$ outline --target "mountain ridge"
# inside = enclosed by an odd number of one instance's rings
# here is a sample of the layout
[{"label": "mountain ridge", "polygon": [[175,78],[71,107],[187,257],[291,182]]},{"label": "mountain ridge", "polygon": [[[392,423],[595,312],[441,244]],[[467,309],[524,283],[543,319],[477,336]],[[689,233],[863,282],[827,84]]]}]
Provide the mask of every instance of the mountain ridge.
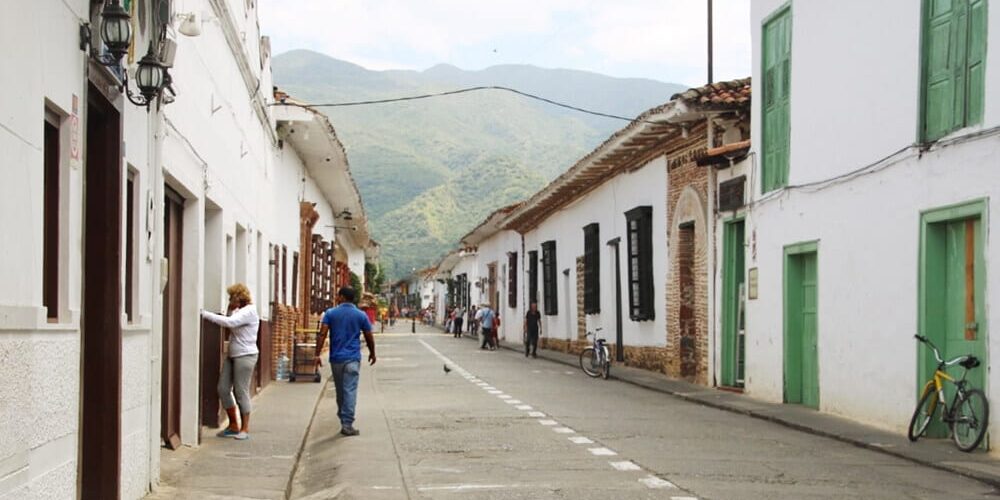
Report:
[{"label": "mountain ridge", "polygon": [[[334,124],[345,147],[372,224],[373,235],[382,245],[383,261],[390,277],[399,277],[430,264],[492,210],[531,195],[625,124],[621,121],[583,114],[502,91],[486,90],[441,97],[366,106],[322,108]],[[507,64],[468,71],[443,62],[423,70],[374,70],[301,48],[275,56],[272,62],[275,84],[294,97],[309,103],[328,103],[397,98],[481,86],[503,86],[575,106],[621,116],[633,116],[662,103],[686,87],[646,79],[618,78],[580,70],[541,68],[533,65]]]}]

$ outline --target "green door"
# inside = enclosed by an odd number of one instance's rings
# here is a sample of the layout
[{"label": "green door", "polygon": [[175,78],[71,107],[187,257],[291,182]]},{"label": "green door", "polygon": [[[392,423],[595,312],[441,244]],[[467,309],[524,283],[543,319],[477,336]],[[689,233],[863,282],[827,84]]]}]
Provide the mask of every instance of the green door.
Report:
[{"label": "green door", "polygon": [[815,243],[807,243],[785,248],[785,332],[784,336],[785,402],[796,403],[815,408],[819,406],[817,303],[817,252]]},{"label": "green door", "polygon": [[723,386],[734,387],[744,387],[744,361],[743,308],[745,273],[745,225],[743,219],[726,223],[724,228],[723,257],[723,327],[721,351],[722,359],[721,382]]},{"label": "green door", "polygon": [[[985,389],[985,372],[988,365],[985,338],[985,263],[982,220],[978,214],[956,219],[934,220],[936,214],[955,215],[953,209],[925,214],[922,273],[921,333],[928,337],[940,348],[945,359],[970,354],[977,356],[982,362],[981,366],[970,371],[967,378],[974,387]],[[927,380],[933,372],[936,363],[930,350],[922,348],[920,383]],[[928,430],[931,436],[946,437],[946,431],[940,424]],[[962,376],[963,368],[957,367],[948,371],[953,375]],[[946,385],[947,400],[951,402],[951,386]]]}]

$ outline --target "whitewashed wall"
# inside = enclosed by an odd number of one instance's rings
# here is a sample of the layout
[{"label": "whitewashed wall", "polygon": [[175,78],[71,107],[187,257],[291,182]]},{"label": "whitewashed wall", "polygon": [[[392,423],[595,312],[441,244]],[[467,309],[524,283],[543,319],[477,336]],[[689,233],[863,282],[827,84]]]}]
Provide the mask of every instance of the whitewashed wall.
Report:
[{"label": "whitewashed wall", "polygon": [[[915,403],[917,364],[917,296],[920,211],[981,198],[989,198],[989,216],[983,227],[986,244],[987,331],[1000,326],[996,304],[1000,304],[1000,250],[990,241],[998,226],[1000,191],[1000,146],[995,137],[962,143],[921,155],[913,152],[884,170],[820,189],[791,189],[757,202],[748,215],[747,232],[750,243],[746,266],[759,268],[759,299],[747,301],[747,393],[771,401],[782,401],[782,247],[802,241],[818,240],[818,305],[820,409],[888,429],[904,431]],[[795,2],[792,7],[791,104],[791,158],[789,181],[791,185],[831,178],[862,167],[917,141],[919,110],[921,9],[919,2],[900,0],[876,2],[853,0],[836,3]],[[987,51],[985,123],[953,134],[957,136],[1000,125],[1000,97],[993,89],[1000,88],[1000,51]],[[753,79],[760,82],[762,20],[785,2],[777,0],[758,0],[752,5]],[[761,125],[759,100],[753,102],[753,150],[760,152]],[[1000,9],[989,9],[989,44],[1000,39]],[[1000,359],[1000,343],[992,330],[987,342],[991,360]],[[998,401],[1000,390],[995,374],[987,384],[988,397]],[[759,170],[754,170],[752,193],[760,193]],[[994,415],[990,426],[1000,424]]]},{"label": "whitewashed wall", "polygon": [[[537,227],[525,234],[525,253],[537,249],[539,260],[539,280],[538,284],[539,310],[543,310],[543,335],[559,339],[577,339],[576,257],[584,255],[583,226],[595,222],[600,225],[600,239],[601,313],[587,316],[586,325],[588,332],[602,327],[601,336],[613,342],[615,338],[615,310],[614,251],[606,242],[616,237],[621,237],[620,250],[624,344],[634,346],[666,346],[666,319],[665,296],[667,273],[667,242],[663,235],[667,226],[666,211],[667,175],[665,158],[658,157],[636,171],[616,176],[571,204],[553,213]],[[654,294],[653,301],[658,305],[654,320],[638,322],[629,319],[628,307],[626,211],[642,205],[652,205]],[[541,242],[556,240],[557,262],[558,271],[557,275],[558,315],[544,316]],[[526,262],[520,279],[526,280]],[[569,269],[568,280],[563,275],[564,269]],[[516,338],[521,338],[519,329]]]},{"label": "whitewashed wall", "polygon": [[[479,244],[477,251],[477,270],[478,276],[489,277],[488,265],[492,263],[496,264],[496,289],[499,295],[496,312],[500,315],[501,325],[497,335],[502,339],[521,341],[522,334],[523,302],[523,292],[526,288],[526,275],[523,268],[525,263],[522,253],[522,243],[520,234],[513,231],[503,230],[494,234]],[[510,271],[508,267],[508,252],[516,252],[518,256],[517,308],[511,308],[508,298],[508,278]],[[488,291],[488,283],[481,291],[481,299],[478,304],[489,302]]]}]

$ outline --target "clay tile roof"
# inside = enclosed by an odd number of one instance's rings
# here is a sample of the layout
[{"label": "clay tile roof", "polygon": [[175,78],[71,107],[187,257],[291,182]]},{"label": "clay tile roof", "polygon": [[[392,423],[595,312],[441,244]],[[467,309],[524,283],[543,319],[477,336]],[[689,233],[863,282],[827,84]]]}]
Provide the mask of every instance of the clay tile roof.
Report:
[{"label": "clay tile roof", "polygon": [[730,108],[734,106],[749,106],[751,95],[751,78],[744,78],[735,80],[712,83],[701,87],[692,88],[672,96],[672,100],[681,99],[692,103],[698,107],[709,109],[716,107]]}]

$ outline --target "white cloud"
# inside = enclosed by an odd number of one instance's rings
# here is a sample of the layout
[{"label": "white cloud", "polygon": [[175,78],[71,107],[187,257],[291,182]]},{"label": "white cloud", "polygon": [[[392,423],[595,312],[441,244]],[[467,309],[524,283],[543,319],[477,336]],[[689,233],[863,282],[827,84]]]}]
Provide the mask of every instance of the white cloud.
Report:
[{"label": "white cloud", "polygon": [[[467,67],[483,67],[500,62],[521,62],[553,67],[572,67],[595,70],[618,76],[641,76],[697,84],[704,80],[705,56],[705,0],[495,0],[260,0],[261,23],[277,52],[297,48],[309,48],[376,69],[399,68],[422,68],[441,62]],[[749,0],[715,0],[717,73],[721,78],[749,75]],[[483,51],[482,46],[502,48],[496,53]]]}]

